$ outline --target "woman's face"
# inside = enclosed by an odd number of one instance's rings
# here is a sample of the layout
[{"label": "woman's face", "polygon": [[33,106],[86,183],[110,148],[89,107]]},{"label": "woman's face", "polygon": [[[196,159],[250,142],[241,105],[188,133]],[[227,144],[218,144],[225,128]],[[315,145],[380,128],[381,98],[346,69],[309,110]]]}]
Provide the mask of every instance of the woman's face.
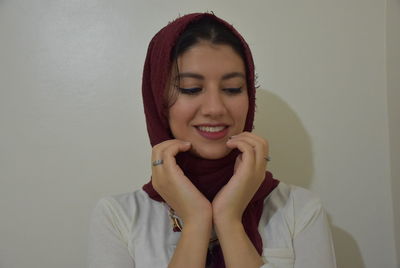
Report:
[{"label": "woman's face", "polygon": [[[241,57],[228,45],[215,45],[204,41],[195,45],[178,57],[177,61],[179,74],[178,86],[173,82],[170,90],[178,90],[179,94],[169,110],[169,123],[172,133],[176,139],[191,142],[193,153],[203,158],[210,159],[217,159],[226,156],[231,150],[226,145],[228,138],[243,131],[248,111],[248,100],[245,65]],[[171,81],[175,81],[174,76]]]}]

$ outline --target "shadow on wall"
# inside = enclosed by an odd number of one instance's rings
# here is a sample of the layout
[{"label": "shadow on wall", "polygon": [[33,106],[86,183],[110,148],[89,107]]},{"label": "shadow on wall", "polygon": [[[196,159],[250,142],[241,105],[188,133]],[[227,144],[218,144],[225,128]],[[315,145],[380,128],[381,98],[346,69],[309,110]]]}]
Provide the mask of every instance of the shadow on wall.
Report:
[{"label": "shadow on wall", "polygon": [[[310,188],[314,174],[314,170],[311,139],[300,119],[292,109],[280,98],[267,90],[259,89],[257,92],[257,105],[254,132],[268,140],[270,145],[270,153],[272,160],[270,168],[276,178],[281,180],[286,183],[300,186],[306,188]],[[360,250],[355,239],[346,231],[332,224],[331,218],[328,214],[328,220],[331,226],[338,268],[361,268],[365,267]]]},{"label": "shadow on wall", "polygon": [[342,229],[338,227],[333,225],[331,219],[330,215],[328,215],[328,220],[330,224],[332,230],[332,234],[333,240],[335,247],[335,251],[337,263],[337,268],[364,268],[365,266],[364,262],[363,262],[360,250],[356,241],[351,235],[351,234]]},{"label": "shadow on wall", "polygon": [[300,119],[290,107],[281,99],[277,96],[265,90],[259,89],[257,92],[255,126],[254,132],[268,140],[270,145],[270,154],[272,159],[269,168],[276,178],[286,183],[300,186],[308,189],[312,182],[314,168],[313,168],[312,145],[309,136]]}]

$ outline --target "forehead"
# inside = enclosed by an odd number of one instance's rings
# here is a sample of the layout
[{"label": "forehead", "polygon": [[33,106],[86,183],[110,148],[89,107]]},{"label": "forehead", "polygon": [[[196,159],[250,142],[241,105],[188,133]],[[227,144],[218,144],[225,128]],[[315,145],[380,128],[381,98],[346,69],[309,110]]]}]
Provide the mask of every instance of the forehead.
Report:
[{"label": "forehead", "polygon": [[223,44],[214,44],[204,41],[198,43],[190,48],[178,57],[177,61],[179,72],[193,72],[206,73],[237,72],[245,74],[245,65],[243,60],[241,57],[231,46]]}]

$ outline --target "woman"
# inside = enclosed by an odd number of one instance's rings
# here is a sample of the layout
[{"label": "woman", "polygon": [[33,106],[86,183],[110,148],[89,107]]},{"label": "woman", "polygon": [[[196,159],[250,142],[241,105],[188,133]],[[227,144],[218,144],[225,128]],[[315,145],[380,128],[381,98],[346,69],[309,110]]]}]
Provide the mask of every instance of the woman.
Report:
[{"label": "woman", "polygon": [[132,267],[254,267],[335,267],[333,248],[326,217],[319,200],[302,188],[287,185],[272,178],[272,174],[266,171],[268,157],[268,142],[252,133],[255,103],[254,66],[249,47],[237,31],[230,25],[212,14],[195,13],[181,17],[166,26],[155,35],[149,46],[144,68],[142,88],[147,127],[152,147],[152,179],[142,189],[132,193],[101,199],[95,210],[92,218],[89,267],[108,267],[123,268]]}]

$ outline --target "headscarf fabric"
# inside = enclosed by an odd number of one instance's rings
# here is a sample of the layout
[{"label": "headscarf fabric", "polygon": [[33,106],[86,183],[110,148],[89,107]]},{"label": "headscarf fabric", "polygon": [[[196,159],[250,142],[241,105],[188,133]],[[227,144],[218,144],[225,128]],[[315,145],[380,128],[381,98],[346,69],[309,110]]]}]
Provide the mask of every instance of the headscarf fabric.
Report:
[{"label": "headscarf fabric", "polygon": [[[166,114],[165,91],[170,80],[169,76],[173,65],[171,54],[179,37],[190,23],[194,23],[198,20],[207,17],[211,18],[225,26],[239,39],[242,45],[245,58],[246,74],[249,105],[244,131],[252,131],[255,111],[255,76],[253,59],[248,45],[241,35],[227,22],[210,13],[193,13],[178,18],[163,28],[154,36],[149,45],[145,61],[142,80],[142,92],[147,128],[150,140],[152,146],[174,138],[171,132]],[[235,161],[240,152],[235,149],[221,159],[211,160],[198,157],[189,152],[179,153],[176,157],[176,162],[184,173],[206,198],[211,202],[221,188],[228,183],[233,174]],[[260,255],[262,251],[262,240],[258,230],[258,225],[263,209],[264,200],[280,181],[273,179],[271,172],[267,171],[263,182],[251,200],[243,214],[242,220],[246,233]],[[216,246],[208,257],[212,267],[225,267],[221,246]],[[143,188],[150,198],[160,202],[164,202],[161,196],[155,191],[150,180]]]}]

